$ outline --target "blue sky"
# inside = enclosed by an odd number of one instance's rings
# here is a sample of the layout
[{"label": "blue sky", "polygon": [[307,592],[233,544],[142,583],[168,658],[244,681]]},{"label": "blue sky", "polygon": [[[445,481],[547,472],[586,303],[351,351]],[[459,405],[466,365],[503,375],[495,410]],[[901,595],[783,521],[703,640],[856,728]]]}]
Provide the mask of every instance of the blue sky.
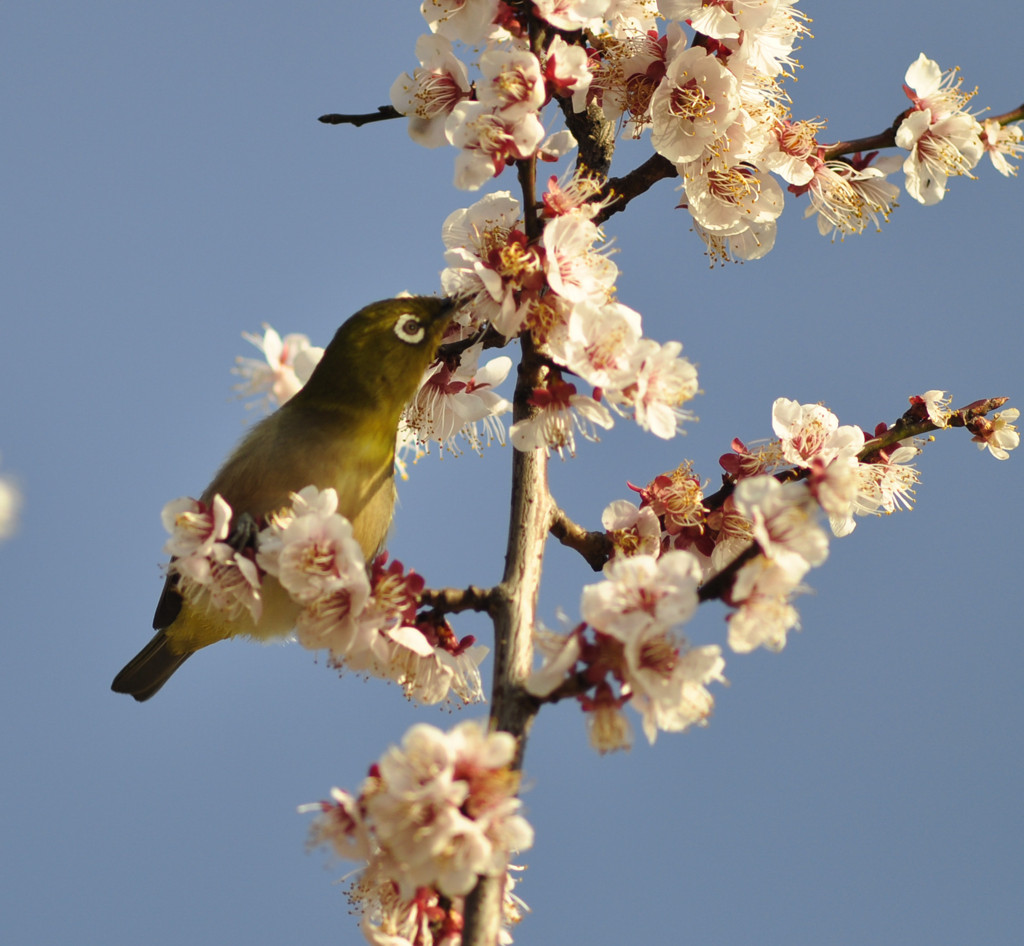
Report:
[{"label": "blue sky", "polygon": [[[453,152],[417,149],[398,122],[357,129],[319,126],[319,113],[375,109],[398,73],[413,67],[417,4],[37,2],[0,8],[3,177],[1,469],[18,477],[26,499],[19,533],[0,548],[2,843],[9,869],[0,893],[0,940],[13,943],[359,942],[337,879],[349,867],[303,849],[308,821],[294,808],[360,782],[367,766],[418,719],[444,726],[482,713],[410,707],[395,687],[337,676],[296,645],[219,644],[191,660],[160,696],[143,706],[108,692],[111,677],[146,640],[160,581],[162,504],[198,490],[244,428],[245,410],[231,398],[231,364],[263,321],[323,343],[353,310],[399,291],[436,292],[444,216],[476,199],[451,187]],[[1021,457],[1000,464],[952,430],[925,450],[915,511],[862,523],[808,579],[815,592],[799,601],[803,625],[782,654],[730,655],[710,726],[606,759],[593,755],[574,706],[544,710],[529,740],[525,802],[538,836],[520,892],[534,910],[515,935],[518,943],[688,942],[816,944],[1014,942],[1024,924],[1022,788]],[[830,244],[790,201],[774,251],[761,262],[710,270],[667,181],[611,221],[622,301],[643,313],[648,336],[680,340],[701,371],[700,423],[666,444],[623,423],[551,471],[554,495],[578,521],[595,528],[604,504],[688,458],[710,479],[731,439],[767,437],[775,397],[826,402],[844,422],[868,427],[901,414],[909,395],[943,387],[960,403],[1005,393],[1022,403],[1020,245],[1024,181],[1002,179],[985,161],[975,181],[956,179],[942,205],[922,209],[907,196],[885,230]],[[902,74],[922,50],[981,89],[978,102],[1003,112],[1023,99],[1018,23],[992,0],[974,6],[973,19],[1002,29],[964,29],[961,3],[830,4],[803,2],[815,35],[798,55],[805,67],[791,89],[796,117],[828,117],[831,139],[880,132],[903,106]],[[510,449],[492,448],[485,457],[427,457],[403,486],[390,551],[436,586],[493,583],[501,575]],[[592,572],[571,554],[551,545],[540,609],[549,624],[560,606],[572,613]],[[711,606],[687,628],[696,643],[724,642],[722,611]],[[623,147],[613,173],[624,173],[647,152]],[[489,639],[482,622],[460,617],[457,630]]]}]

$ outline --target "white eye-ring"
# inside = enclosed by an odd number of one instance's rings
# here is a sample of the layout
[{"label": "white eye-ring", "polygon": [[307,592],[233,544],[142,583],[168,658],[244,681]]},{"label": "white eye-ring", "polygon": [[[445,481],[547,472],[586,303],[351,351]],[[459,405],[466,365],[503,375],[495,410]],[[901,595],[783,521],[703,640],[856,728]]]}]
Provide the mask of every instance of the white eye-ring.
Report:
[{"label": "white eye-ring", "polygon": [[425,327],[416,315],[406,313],[399,316],[394,326],[394,332],[399,339],[409,344],[417,344],[425,337]]}]

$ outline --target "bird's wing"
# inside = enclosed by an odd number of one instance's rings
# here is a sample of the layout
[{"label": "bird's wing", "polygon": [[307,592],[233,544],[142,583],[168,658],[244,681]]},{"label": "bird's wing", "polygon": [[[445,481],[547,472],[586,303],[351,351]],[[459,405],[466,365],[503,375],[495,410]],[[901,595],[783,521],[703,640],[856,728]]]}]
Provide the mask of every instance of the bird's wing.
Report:
[{"label": "bird's wing", "polygon": [[176,573],[172,573],[167,576],[153,619],[153,629],[162,630],[168,628],[178,616],[182,607],[183,599],[177,588],[179,577]]}]

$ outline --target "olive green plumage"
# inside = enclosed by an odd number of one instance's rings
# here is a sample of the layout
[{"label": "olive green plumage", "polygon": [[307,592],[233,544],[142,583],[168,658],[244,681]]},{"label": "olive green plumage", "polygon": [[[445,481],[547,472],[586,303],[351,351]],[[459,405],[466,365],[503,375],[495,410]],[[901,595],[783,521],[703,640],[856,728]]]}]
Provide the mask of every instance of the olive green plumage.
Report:
[{"label": "olive green plumage", "polygon": [[[338,491],[338,511],[352,522],[354,534],[368,560],[382,548],[392,517],[395,495],[393,475],[395,441],[402,409],[416,395],[423,372],[432,360],[457,303],[446,298],[412,297],[386,300],[364,307],[339,328],[307,384],[279,409],[254,427],[221,467],[199,499],[209,503],[219,493],[232,508],[235,521],[246,512],[256,520],[290,503],[289,495],[310,484]],[[169,577],[154,616],[155,637],[114,679],[112,689],[145,700],[154,695],[186,658],[204,646],[239,634],[263,640],[287,634],[299,610],[275,580],[267,575],[262,586],[263,612],[257,624],[245,613],[231,620],[221,613],[183,600]]]}]

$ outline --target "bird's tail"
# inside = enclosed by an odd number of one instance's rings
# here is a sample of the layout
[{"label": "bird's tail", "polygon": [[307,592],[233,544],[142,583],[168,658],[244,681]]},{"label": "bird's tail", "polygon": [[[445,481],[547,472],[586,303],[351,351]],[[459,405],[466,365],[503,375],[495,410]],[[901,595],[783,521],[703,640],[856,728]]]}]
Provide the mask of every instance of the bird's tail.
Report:
[{"label": "bird's tail", "polygon": [[169,639],[164,631],[160,629],[151,640],[118,674],[113,681],[111,688],[114,692],[130,694],[136,700],[141,702],[149,699],[158,691],[189,656],[191,652],[177,653],[170,647]]}]

